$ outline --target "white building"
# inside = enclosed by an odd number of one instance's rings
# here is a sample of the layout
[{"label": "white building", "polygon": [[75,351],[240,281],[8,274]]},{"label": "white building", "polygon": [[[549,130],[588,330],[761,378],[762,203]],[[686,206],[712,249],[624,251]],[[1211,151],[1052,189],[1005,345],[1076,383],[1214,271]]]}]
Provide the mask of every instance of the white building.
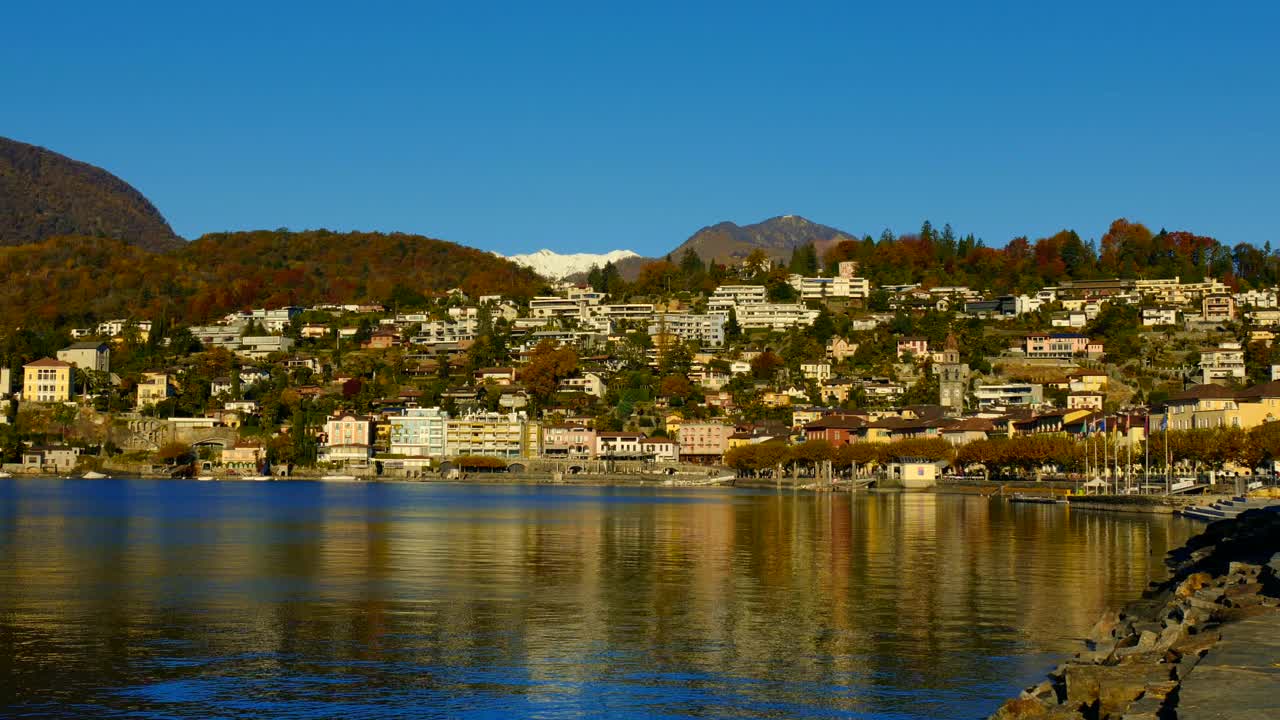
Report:
[{"label": "white building", "polygon": [[1202,351],[1200,363],[1203,384],[1243,381],[1246,375],[1243,347],[1237,342],[1222,342],[1215,348]]},{"label": "white building", "polygon": [[1251,290],[1235,294],[1235,300],[1239,306],[1245,306],[1259,309],[1280,307],[1277,296],[1276,289],[1255,290]]},{"label": "white building", "polygon": [[696,340],[705,348],[718,348],[724,346],[727,316],[720,314],[697,315],[691,314],[666,313],[657,315],[647,330],[651,336],[667,333],[675,335],[683,340]]},{"label": "white building", "polygon": [[976,403],[981,408],[986,408],[994,406],[1018,406],[1037,405],[1043,403],[1043,386],[1035,383],[1006,383],[1004,384],[982,384],[975,386],[973,392]]},{"label": "white building", "polygon": [[1149,327],[1153,326],[1176,325],[1178,322],[1178,309],[1174,307],[1153,307],[1151,308],[1144,308],[1141,312],[1141,317],[1142,325]]},{"label": "white building", "polygon": [[110,366],[110,348],[106,343],[100,342],[87,341],[74,343],[56,352],[57,359],[71,364],[81,371],[88,371],[109,372]]},{"label": "white building", "polygon": [[780,331],[796,327],[805,327],[811,325],[820,312],[798,303],[762,303],[739,306],[736,310],[738,323],[743,330],[766,329]]},{"label": "white building", "polygon": [[389,449],[391,454],[412,457],[444,457],[447,451],[447,429],[448,413],[436,407],[429,408],[407,408],[403,414],[389,417],[390,433]]},{"label": "white building", "polygon": [[740,309],[745,306],[764,304],[767,300],[767,289],[761,285],[722,285],[716,289],[708,299],[708,312],[726,314],[732,309]]},{"label": "white building", "polygon": [[824,277],[806,277],[796,274],[788,278],[789,283],[799,293],[802,300],[819,300],[832,298],[866,299],[870,294],[871,288],[869,280],[862,278],[841,276],[832,278]]}]

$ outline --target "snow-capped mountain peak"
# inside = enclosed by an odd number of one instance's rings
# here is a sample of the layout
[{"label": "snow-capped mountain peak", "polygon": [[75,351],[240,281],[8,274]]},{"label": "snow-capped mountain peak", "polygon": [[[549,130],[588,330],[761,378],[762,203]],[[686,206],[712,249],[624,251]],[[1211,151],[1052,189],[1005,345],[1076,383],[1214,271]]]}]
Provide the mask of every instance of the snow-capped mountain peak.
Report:
[{"label": "snow-capped mountain peak", "polygon": [[505,256],[510,260],[518,264],[528,267],[543,276],[552,279],[562,279],[572,275],[589,271],[593,267],[634,257],[639,257],[638,253],[628,250],[616,250],[601,254],[589,253],[560,254],[548,249],[542,249],[533,253]]}]

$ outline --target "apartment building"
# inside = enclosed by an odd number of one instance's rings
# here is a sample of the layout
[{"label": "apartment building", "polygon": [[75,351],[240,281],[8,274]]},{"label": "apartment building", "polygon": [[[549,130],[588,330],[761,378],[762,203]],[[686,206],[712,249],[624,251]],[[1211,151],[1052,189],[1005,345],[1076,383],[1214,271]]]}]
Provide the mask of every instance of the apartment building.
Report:
[{"label": "apartment building", "polygon": [[1243,347],[1237,342],[1220,342],[1216,348],[1202,350],[1200,362],[1201,382],[1205,384],[1216,383],[1235,383],[1242,382],[1246,375],[1246,370]]},{"label": "apartment building", "polygon": [[819,312],[799,303],[763,303],[759,304],[750,304],[737,307],[736,314],[740,327],[747,330],[754,329],[763,329],[782,331],[792,328],[810,326],[818,316]]},{"label": "apartment building", "polygon": [[837,276],[839,277],[805,277],[797,274],[789,277],[788,282],[799,294],[802,300],[821,300],[829,298],[850,299],[865,299],[870,296],[871,288],[870,281],[864,278]]},{"label": "apartment building", "polygon": [[722,314],[712,314],[702,315],[682,313],[664,313],[656,316],[648,328],[648,334],[655,335],[666,333],[674,335],[684,340],[695,340],[704,348],[719,348],[724,345],[727,316]]},{"label": "apartment building", "polygon": [[681,461],[710,464],[720,462],[728,446],[729,437],[734,434],[734,426],[713,422],[683,422],[678,431],[679,452]]},{"label": "apartment building", "polygon": [[512,459],[537,456],[541,449],[539,425],[529,421],[523,412],[500,413],[496,412],[470,413],[461,417],[448,419],[446,423],[446,455],[453,457],[468,455],[476,455]]},{"label": "apartment building", "polygon": [[977,405],[981,408],[1037,405],[1043,403],[1043,385],[1034,383],[1006,383],[1002,384],[979,384],[974,387],[973,394]]},{"label": "apartment building", "polygon": [[767,291],[763,285],[722,285],[717,288],[708,299],[708,312],[726,314],[732,309],[740,309],[745,306],[762,304],[767,302]]},{"label": "apartment building", "polygon": [[406,408],[401,415],[393,415],[387,418],[389,429],[389,441],[388,446],[390,454],[410,457],[444,457],[448,451],[446,441],[448,413],[437,407],[428,408]]},{"label": "apartment building", "polygon": [[1236,312],[1235,300],[1231,295],[1223,294],[1206,295],[1202,301],[1202,321],[1207,322],[1226,322],[1234,319]]}]

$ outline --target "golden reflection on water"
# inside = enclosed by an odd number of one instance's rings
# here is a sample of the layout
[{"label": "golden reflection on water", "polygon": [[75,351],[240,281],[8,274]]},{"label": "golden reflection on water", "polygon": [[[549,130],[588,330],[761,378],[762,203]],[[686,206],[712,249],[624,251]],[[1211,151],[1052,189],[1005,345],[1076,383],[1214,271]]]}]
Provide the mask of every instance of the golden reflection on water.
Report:
[{"label": "golden reflection on water", "polygon": [[[1128,516],[933,494],[832,495],[485,487],[127,483],[101,487],[80,483],[0,482],[0,602],[0,671],[14,680],[0,690],[0,709],[44,697],[115,707],[112,691],[172,677],[204,677],[215,673],[278,679],[296,672],[300,664],[339,667],[395,694],[425,682],[466,705],[479,687],[499,696],[577,701],[589,708],[646,701],[627,688],[669,683],[673,676],[747,702],[789,702],[782,715],[795,716],[805,708],[936,713],[940,703],[970,711],[1032,679],[1085,632],[1102,609],[1131,598],[1163,571],[1163,554],[1184,541],[1194,526],[1166,517]],[[439,669],[460,667],[497,672],[446,684]],[[687,707],[710,700],[682,695],[661,701]],[[412,667],[412,680],[394,673]]]}]

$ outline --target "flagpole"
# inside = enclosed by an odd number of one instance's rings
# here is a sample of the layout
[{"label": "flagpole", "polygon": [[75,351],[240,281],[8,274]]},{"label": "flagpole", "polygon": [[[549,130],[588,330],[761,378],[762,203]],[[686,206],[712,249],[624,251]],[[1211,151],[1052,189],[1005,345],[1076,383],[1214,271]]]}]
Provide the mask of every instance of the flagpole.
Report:
[{"label": "flagpole", "polygon": [[1150,483],[1150,476],[1149,472],[1150,468],[1150,410],[1149,405],[1144,418],[1144,483],[1145,489],[1149,489]]}]

